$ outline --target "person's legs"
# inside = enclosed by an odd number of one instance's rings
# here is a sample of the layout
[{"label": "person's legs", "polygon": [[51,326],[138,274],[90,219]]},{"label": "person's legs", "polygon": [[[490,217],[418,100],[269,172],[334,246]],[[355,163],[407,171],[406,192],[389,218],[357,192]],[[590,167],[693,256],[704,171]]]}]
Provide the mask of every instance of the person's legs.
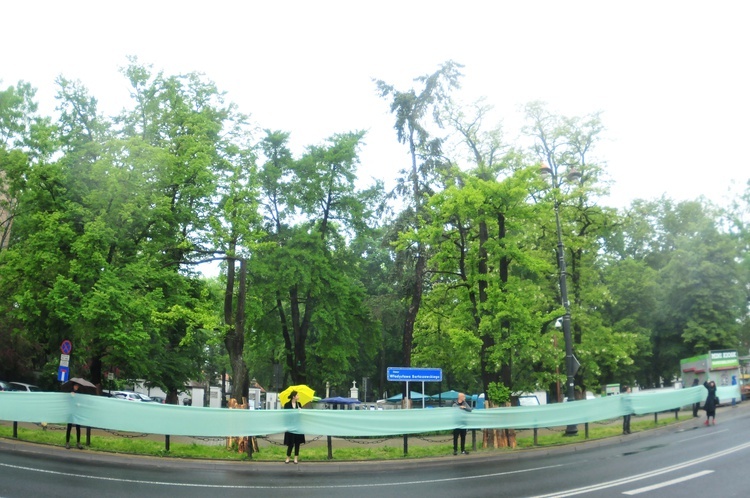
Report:
[{"label": "person's legs", "polygon": [[467,430],[463,429],[460,432],[460,442],[461,452],[465,454],[465,443]]},{"label": "person's legs", "polygon": [[69,445],[71,433],[72,426],[73,424],[68,423],[67,426],[66,430],[66,434],[65,445],[66,449],[69,449],[70,445]]},{"label": "person's legs", "polygon": [[286,458],[285,463],[289,463],[292,450],[294,445],[292,444],[288,444],[287,447]]},{"label": "person's legs", "polygon": [[76,425],[76,438],[77,448],[79,449],[83,449],[83,448],[80,442],[81,438],[81,426],[77,424]]},{"label": "person's legs", "polygon": [[295,442],[294,449],[294,462],[295,464],[298,463],[298,459],[300,444],[302,443],[298,442]]},{"label": "person's legs", "polygon": [[714,418],[715,421],[715,411],[711,410],[713,411],[706,410],[706,415],[707,417],[705,423],[704,421],[704,425],[708,426],[710,423],[710,419],[713,418]]},{"label": "person's legs", "polygon": [[454,455],[456,455],[458,451],[458,440],[460,432],[460,429],[454,429],[453,434],[453,443]]}]

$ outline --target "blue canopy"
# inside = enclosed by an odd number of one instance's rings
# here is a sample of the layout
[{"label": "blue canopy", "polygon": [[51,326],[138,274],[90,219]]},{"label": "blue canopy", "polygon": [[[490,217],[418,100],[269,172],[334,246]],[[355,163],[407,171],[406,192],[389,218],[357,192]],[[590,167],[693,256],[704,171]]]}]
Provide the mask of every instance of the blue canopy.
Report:
[{"label": "blue canopy", "polygon": [[432,395],[430,398],[436,402],[439,398],[442,400],[448,400],[453,401],[457,400],[459,392],[454,390],[449,390],[439,394]]},{"label": "blue canopy", "polygon": [[[427,395],[422,396],[422,393],[414,391],[410,391],[410,398],[413,400],[423,400],[421,399],[429,400],[431,396]],[[391,402],[400,402],[403,398],[403,393],[398,394],[390,397],[385,400]]]},{"label": "blue canopy", "polygon": [[322,402],[332,404],[344,404],[348,405],[353,404],[360,404],[361,402],[357,399],[353,398],[337,397],[328,397],[330,398],[325,398],[319,401]]}]

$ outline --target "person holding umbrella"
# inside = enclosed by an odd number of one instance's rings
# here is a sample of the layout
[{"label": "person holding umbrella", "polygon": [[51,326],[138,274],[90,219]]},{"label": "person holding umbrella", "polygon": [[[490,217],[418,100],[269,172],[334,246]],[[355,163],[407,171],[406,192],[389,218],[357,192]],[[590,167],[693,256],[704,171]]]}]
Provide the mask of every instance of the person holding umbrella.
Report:
[{"label": "person holding umbrella", "polygon": [[[78,378],[71,378],[69,382],[64,386],[65,390],[70,390],[72,396],[79,394],[97,394],[97,389],[95,385],[84,379]],[[65,448],[70,450],[70,444],[71,432],[74,424],[68,422],[66,432]],[[76,447],[79,449],[83,449],[81,442],[81,427],[79,424],[75,424],[76,434]]]},{"label": "person holding umbrella", "polygon": [[[73,424],[68,422],[66,430],[65,448],[70,450],[70,443],[71,433]],[[81,438],[81,426],[75,423],[76,433],[76,447],[79,449],[84,449],[80,442]],[[79,388],[79,383],[72,383],[72,388],[71,395],[75,396],[78,392]]]},{"label": "person holding umbrella", "polygon": [[[287,447],[287,451],[285,463],[289,464],[292,451],[294,449],[294,464],[298,464],[298,458],[300,445],[306,443],[304,434],[299,434],[287,431],[284,436],[284,443]],[[289,393],[289,401],[284,404],[284,409],[300,409],[301,405],[299,402],[299,395],[295,389]]]}]

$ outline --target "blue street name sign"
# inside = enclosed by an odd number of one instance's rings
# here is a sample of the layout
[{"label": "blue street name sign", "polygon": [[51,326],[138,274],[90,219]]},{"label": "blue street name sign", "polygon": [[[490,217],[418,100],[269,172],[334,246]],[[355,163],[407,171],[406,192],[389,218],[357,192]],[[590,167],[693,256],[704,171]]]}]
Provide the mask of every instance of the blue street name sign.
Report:
[{"label": "blue street name sign", "polygon": [[417,382],[438,382],[442,381],[442,368],[422,368],[400,367],[387,367],[387,381],[394,381]]},{"label": "blue street name sign", "polygon": [[57,377],[59,382],[67,382],[69,379],[69,368],[64,366],[60,366],[58,369],[58,375]]}]

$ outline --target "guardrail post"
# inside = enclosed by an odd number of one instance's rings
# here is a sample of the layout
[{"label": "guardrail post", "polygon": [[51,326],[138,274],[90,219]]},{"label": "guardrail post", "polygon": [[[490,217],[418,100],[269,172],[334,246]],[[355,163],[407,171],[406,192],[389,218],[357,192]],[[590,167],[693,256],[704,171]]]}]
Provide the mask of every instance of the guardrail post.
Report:
[{"label": "guardrail post", "polygon": [[472,429],[472,451],[476,452],[476,429]]},{"label": "guardrail post", "polygon": [[248,457],[248,459],[252,459],[253,451],[254,453],[255,438],[252,436],[247,436],[246,439],[246,453]]},{"label": "guardrail post", "polygon": [[333,459],[332,452],[332,438],[331,436],[327,436],[328,459],[328,460],[332,460]]},{"label": "guardrail post", "polygon": [[533,430],[533,445],[536,446],[538,445],[538,430],[539,429],[535,428]]},{"label": "guardrail post", "polygon": [[18,438],[18,423],[19,422],[15,421],[13,423],[13,438],[16,439]]},{"label": "guardrail post", "polygon": [[654,423],[655,425],[658,424],[658,413],[656,412],[654,412]]},{"label": "guardrail post", "polygon": [[91,446],[91,427],[86,427],[86,446],[89,447]]},{"label": "guardrail post", "polygon": [[588,439],[589,437],[589,422],[585,423],[585,439]]},{"label": "guardrail post", "polygon": [[165,451],[168,452],[170,451],[170,437],[169,435],[165,435]]},{"label": "guardrail post", "polygon": [[408,435],[404,434],[403,437],[403,447],[405,457],[407,454],[408,456]]}]

